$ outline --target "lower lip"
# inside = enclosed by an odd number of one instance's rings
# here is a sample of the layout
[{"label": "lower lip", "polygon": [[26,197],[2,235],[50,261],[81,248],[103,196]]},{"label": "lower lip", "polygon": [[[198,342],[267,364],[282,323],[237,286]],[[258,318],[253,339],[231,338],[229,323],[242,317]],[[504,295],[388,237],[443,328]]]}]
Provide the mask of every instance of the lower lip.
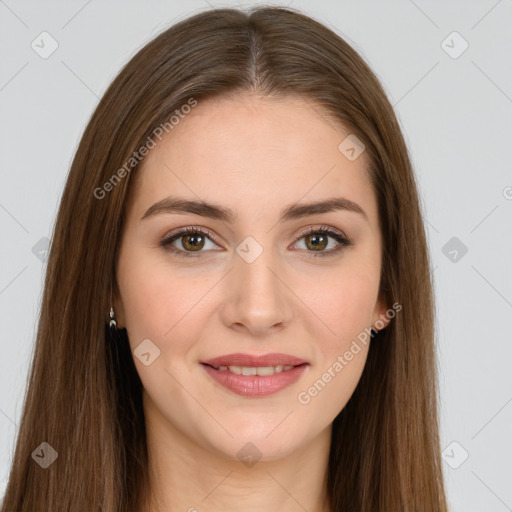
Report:
[{"label": "lower lip", "polygon": [[217,370],[210,366],[202,364],[203,367],[212,378],[227,389],[239,395],[250,397],[262,397],[270,395],[279,391],[295,383],[304,373],[308,365],[304,364],[297,366],[292,369],[267,376],[250,375],[250,376],[236,374],[228,370],[225,371]]}]

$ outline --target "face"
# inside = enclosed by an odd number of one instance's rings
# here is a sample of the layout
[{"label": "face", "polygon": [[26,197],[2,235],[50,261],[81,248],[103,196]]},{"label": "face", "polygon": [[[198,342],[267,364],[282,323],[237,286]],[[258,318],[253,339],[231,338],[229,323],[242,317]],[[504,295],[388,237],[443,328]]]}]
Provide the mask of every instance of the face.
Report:
[{"label": "face", "polygon": [[[365,153],[351,161],[337,148],[350,132],[323,116],[320,107],[298,97],[272,99],[248,96],[200,101],[145,158],[132,186],[117,268],[120,295],[115,303],[119,324],[126,327],[137,370],[143,383],[146,421],[155,421],[198,447],[232,459],[247,442],[253,442],[266,461],[289,455],[325,432],[351,396],[361,376],[370,343],[362,337],[387,309],[378,299],[382,249],[376,198],[367,175]],[[231,366],[247,366],[241,371],[258,375],[237,375],[239,368],[214,369],[202,363],[215,358],[236,353],[251,356],[282,354],[299,358],[285,371],[252,368],[278,364],[270,360],[259,362],[231,359]],[[342,199],[334,207],[308,206],[334,199]],[[277,372],[267,378],[257,373]]]}]

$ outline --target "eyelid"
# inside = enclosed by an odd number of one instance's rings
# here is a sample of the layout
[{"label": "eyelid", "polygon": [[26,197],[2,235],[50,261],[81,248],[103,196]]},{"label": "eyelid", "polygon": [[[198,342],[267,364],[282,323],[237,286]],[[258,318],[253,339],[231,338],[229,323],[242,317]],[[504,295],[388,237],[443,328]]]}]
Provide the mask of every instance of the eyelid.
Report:
[{"label": "eyelid", "polygon": [[315,226],[310,226],[303,229],[297,237],[296,240],[297,242],[301,238],[309,234],[320,232],[325,232],[330,235],[336,235],[342,237],[348,241],[348,237],[341,231],[328,225],[313,225]]}]

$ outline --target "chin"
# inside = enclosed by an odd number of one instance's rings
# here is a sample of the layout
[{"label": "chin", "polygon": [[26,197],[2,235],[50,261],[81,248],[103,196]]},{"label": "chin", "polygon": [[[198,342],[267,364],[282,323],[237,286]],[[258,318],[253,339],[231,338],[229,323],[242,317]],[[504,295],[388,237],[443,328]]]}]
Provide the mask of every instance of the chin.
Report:
[{"label": "chin", "polygon": [[280,422],[276,422],[272,428],[264,429],[264,432],[256,426],[236,429],[226,425],[226,429],[234,436],[224,435],[221,444],[218,436],[210,440],[213,449],[217,452],[230,459],[236,459],[242,462],[248,457],[250,460],[269,461],[282,459],[288,456],[300,448],[300,440],[303,436],[298,432],[290,432],[290,428],[281,430],[282,425],[278,426]]}]

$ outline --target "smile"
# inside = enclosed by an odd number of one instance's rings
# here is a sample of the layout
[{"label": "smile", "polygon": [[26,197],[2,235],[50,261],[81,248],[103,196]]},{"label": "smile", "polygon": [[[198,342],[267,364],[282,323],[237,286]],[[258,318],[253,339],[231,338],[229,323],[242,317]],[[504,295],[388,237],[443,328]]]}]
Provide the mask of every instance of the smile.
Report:
[{"label": "smile", "polygon": [[299,380],[306,370],[309,365],[305,363],[296,366],[290,365],[283,365],[256,367],[232,366],[222,366],[216,367],[202,362],[202,366],[208,374],[214,381],[230,391],[236,394],[246,397],[264,397],[278,392],[293,384]]},{"label": "smile", "polygon": [[231,366],[220,366],[218,367],[212,366],[214,369],[222,371],[230,371],[235,374],[240,375],[254,375],[265,376],[272,375],[275,373],[279,373],[283,371],[288,371],[295,367],[292,365],[285,365],[287,366],[279,365],[271,366],[253,367],[237,366],[233,365]]}]

